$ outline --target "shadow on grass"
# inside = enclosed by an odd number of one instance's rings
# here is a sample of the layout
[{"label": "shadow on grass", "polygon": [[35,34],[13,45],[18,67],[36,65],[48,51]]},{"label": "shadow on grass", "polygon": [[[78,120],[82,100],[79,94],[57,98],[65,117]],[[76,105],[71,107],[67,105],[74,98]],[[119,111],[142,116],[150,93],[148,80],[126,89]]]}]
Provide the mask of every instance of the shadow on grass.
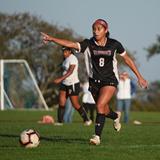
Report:
[{"label": "shadow on grass", "polygon": [[[83,144],[87,142],[87,139],[79,138],[69,138],[60,136],[46,137],[41,136],[40,139],[41,140],[53,142],[58,143],[62,143],[60,142],[67,143],[76,143],[74,142],[79,143]],[[19,138],[19,135],[9,134],[0,134],[0,137],[7,138]]]},{"label": "shadow on grass", "polygon": [[12,135],[8,134],[0,134],[0,137],[13,138],[19,138],[19,135],[15,135],[11,134]]},{"label": "shadow on grass", "polygon": [[54,142],[58,142],[62,143],[60,142],[70,143],[74,143],[74,142],[83,144],[87,142],[87,139],[79,138],[70,138],[59,136],[54,136],[52,137],[40,137],[41,140],[49,141]]}]

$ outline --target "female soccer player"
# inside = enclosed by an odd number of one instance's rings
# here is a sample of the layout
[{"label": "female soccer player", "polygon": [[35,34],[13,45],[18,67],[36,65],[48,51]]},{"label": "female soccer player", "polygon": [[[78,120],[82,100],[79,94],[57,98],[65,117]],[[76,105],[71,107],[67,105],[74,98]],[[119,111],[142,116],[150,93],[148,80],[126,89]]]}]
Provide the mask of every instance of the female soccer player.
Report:
[{"label": "female soccer player", "polygon": [[147,81],[141,75],[133,61],[128,55],[120,42],[114,39],[109,38],[109,31],[108,24],[105,20],[101,19],[97,19],[92,25],[93,37],[89,39],[86,39],[81,42],[74,42],[70,41],[49,36],[48,34],[42,33],[44,43],[53,42],[63,46],[76,49],[80,52],[84,53],[85,57],[87,70],[89,74],[89,88],[94,98],[96,103],[97,111],[95,127],[95,135],[90,139],[90,143],[96,145],[100,145],[100,139],[104,125],[105,121],[105,116],[114,120],[114,126],[115,130],[120,131],[121,125],[119,122],[117,113],[113,112],[109,107],[109,103],[116,90],[118,83],[118,78],[119,80],[118,74],[116,56],[118,53],[123,58],[125,62],[131,69],[135,74],[137,76],[138,82],[140,86],[146,88],[148,85]]},{"label": "female soccer player", "polygon": [[85,125],[87,125],[87,126],[91,124],[91,120],[88,119],[87,114],[82,106],[81,107],[78,100],[78,96],[80,91],[80,85],[78,75],[78,61],[76,57],[72,52],[71,48],[63,47],[62,48],[63,54],[64,56],[64,60],[62,66],[63,70],[64,68],[63,74],[62,76],[54,80],[54,83],[57,84],[61,83],[60,87],[59,98],[59,106],[57,116],[58,114],[58,123],[54,123],[57,125],[61,125],[63,124],[63,120],[65,108],[66,101],[68,97],[69,97],[73,106],[79,113],[83,119]]}]

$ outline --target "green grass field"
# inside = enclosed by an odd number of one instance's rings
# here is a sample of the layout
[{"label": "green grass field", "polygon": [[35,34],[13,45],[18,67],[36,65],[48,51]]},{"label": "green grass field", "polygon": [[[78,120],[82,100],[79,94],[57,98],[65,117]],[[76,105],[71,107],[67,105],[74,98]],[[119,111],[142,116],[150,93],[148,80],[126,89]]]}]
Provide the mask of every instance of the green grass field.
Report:
[{"label": "green grass field", "polygon": [[[118,133],[115,132],[112,126],[112,121],[107,119],[103,133],[102,138],[102,142],[100,146],[93,146],[88,143],[89,139],[94,132],[94,125],[87,127],[83,126],[78,114],[74,114],[73,124],[66,124],[63,126],[59,126],[39,124],[37,122],[42,116],[47,114],[51,115],[55,115],[55,113],[50,111],[0,111],[0,160],[118,160],[160,160],[160,113],[146,112],[132,112],[131,115],[131,123],[127,125],[122,124],[122,130]],[[26,149],[20,146],[19,141],[19,136],[22,130],[32,128],[36,130],[40,133],[41,139],[40,145],[36,148],[30,149]],[[141,121],[143,125],[134,125],[132,122],[135,119]]]}]

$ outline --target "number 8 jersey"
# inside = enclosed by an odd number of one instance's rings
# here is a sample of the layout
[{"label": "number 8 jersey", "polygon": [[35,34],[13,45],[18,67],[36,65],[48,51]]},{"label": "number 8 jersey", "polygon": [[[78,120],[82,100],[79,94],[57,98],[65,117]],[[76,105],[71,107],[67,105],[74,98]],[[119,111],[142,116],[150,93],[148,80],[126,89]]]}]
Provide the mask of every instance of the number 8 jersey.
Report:
[{"label": "number 8 jersey", "polygon": [[121,43],[114,39],[107,38],[107,41],[105,45],[103,46],[98,46],[98,45],[94,39],[95,38],[90,38],[92,39],[86,39],[81,42],[78,42],[79,49],[79,53],[80,52],[84,53],[86,66],[89,77],[94,79],[97,80],[104,81],[104,82],[109,80],[119,80],[118,75],[117,62],[116,58],[116,54],[120,54],[122,57],[126,52],[124,48]]}]

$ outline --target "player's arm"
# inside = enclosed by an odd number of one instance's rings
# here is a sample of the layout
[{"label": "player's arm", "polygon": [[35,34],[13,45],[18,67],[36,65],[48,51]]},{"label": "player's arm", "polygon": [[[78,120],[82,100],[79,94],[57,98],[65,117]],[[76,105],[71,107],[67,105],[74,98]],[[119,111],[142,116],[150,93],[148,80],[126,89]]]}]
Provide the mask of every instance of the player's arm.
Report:
[{"label": "player's arm", "polygon": [[129,56],[126,52],[122,57],[127,65],[128,65],[135,74],[137,77],[139,85],[143,88],[148,88],[148,83],[142,76],[138,70],[134,62]]},{"label": "player's arm", "polygon": [[53,42],[62,46],[63,46],[76,49],[77,50],[79,50],[79,47],[77,43],[75,42],[74,42],[67,40],[53,37],[45,33],[41,32],[42,37],[43,41],[45,44],[49,42]]},{"label": "player's arm", "polygon": [[61,83],[61,82],[72,74],[74,70],[76,65],[70,65],[69,69],[67,70],[66,74],[63,75],[63,76],[56,79],[54,81],[55,84]]}]

